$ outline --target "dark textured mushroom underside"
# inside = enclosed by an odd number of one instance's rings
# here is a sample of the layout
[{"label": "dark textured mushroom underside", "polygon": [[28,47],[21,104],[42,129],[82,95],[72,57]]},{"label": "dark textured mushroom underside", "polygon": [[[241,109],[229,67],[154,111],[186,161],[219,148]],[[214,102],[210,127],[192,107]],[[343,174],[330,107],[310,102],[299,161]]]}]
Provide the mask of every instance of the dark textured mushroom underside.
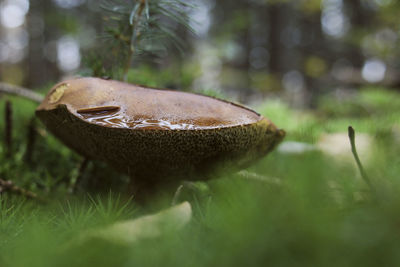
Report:
[{"label": "dark textured mushroom underside", "polygon": [[80,78],[58,84],[51,90],[35,113],[51,132],[68,146],[86,157],[103,161],[134,178],[158,183],[179,178],[188,180],[206,179],[210,170],[216,169],[216,167],[234,162],[237,167],[243,166],[267,154],[284,137],[284,133],[268,120],[255,112],[239,105],[209,97],[187,93],[147,88],[114,81],[94,78]]}]

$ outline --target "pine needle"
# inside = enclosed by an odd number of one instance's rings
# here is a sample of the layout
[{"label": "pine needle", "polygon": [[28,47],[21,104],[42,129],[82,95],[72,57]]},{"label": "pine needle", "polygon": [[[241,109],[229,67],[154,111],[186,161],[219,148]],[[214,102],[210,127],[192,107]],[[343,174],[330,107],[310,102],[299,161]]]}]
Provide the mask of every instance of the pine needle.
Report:
[{"label": "pine needle", "polygon": [[[194,33],[193,29],[190,25],[190,20],[187,12],[195,6],[180,0],[135,0],[131,1],[117,0],[108,0],[101,3],[101,7],[106,14],[106,21],[109,23],[102,38],[107,38],[111,47],[108,51],[118,51],[117,54],[109,55],[113,52],[102,53],[103,61],[107,58],[113,62],[114,71],[116,66],[122,71],[121,77],[112,77],[127,80],[127,74],[133,63],[141,57],[146,56],[158,57],[165,55],[170,46],[174,47],[182,54],[185,46],[184,42],[176,33],[176,27],[181,26],[189,32]],[[97,67],[95,73],[105,73],[105,71],[99,71]]]}]

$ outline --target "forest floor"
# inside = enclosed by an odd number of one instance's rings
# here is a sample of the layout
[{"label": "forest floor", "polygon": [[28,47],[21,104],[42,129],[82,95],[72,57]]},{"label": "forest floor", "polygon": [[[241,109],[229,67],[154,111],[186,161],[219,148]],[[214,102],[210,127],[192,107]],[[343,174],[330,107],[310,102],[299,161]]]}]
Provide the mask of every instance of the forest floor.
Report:
[{"label": "forest floor", "polygon": [[[118,193],[127,179],[100,163],[90,162],[83,174],[78,174],[82,158],[64,146],[46,131],[39,122],[34,121],[37,133],[34,148],[29,148],[29,127],[34,116],[35,104],[13,97],[2,97],[0,103],[0,117],[4,119],[5,99],[11,100],[13,108],[13,127],[12,150],[8,157],[4,141],[6,131],[0,131],[0,179],[8,180],[49,200],[45,204],[6,191],[0,195],[0,266],[252,266],[256,265],[289,266],[400,266],[400,156],[400,97],[397,93],[377,88],[365,89],[346,99],[325,98],[320,101],[317,109],[310,111],[293,110],[280,101],[270,101],[254,108],[287,131],[287,137],[280,147],[245,171],[233,174],[227,174],[185,192],[185,198],[191,203],[192,215],[189,223],[190,209],[183,205],[177,212],[177,223],[169,216],[147,217],[138,223],[134,219],[156,212],[161,207],[170,207],[171,198],[160,196],[146,206],[136,205],[135,200]],[[357,149],[372,186],[366,183],[355,164],[347,134],[348,125],[356,130]],[[79,176],[84,175],[85,187],[74,194],[70,193],[70,183]],[[112,227],[122,221],[129,222],[124,226]],[[0,119],[0,128],[4,129],[5,121]],[[181,222],[181,227],[174,227]]]}]

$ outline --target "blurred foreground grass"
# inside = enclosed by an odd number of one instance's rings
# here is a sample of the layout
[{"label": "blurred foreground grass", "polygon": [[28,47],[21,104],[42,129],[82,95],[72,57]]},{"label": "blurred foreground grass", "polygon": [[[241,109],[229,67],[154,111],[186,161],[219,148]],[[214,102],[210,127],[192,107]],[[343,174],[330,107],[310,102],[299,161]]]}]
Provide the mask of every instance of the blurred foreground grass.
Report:
[{"label": "blurred foreground grass", "polygon": [[[183,230],[176,232],[165,232],[159,237],[123,245],[99,240],[68,246],[71,240],[78,238],[85,230],[105,226],[123,219],[137,218],[161,206],[168,206],[171,200],[161,196],[148,206],[138,207],[135,202],[118,193],[127,179],[98,163],[91,163],[85,173],[86,190],[74,195],[68,194],[68,180],[77,176],[80,157],[66,148],[40,126],[32,163],[25,163],[27,126],[32,118],[35,106],[23,100],[7,97],[14,105],[14,151],[12,159],[5,158],[3,142],[0,147],[0,178],[13,180],[17,184],[52,199],[51,203],[44,205],[6,194],[0,195],[0,266],[245,266],[398,266],[400,262],[400,159],[399,155],[400,139],[400,95],[381,89],[363,89],[361,93],[345,99],[323,98],[317,110],[305,112],[292,110],[279,101],[267,102],[257,109],[289,133],[285,141],[305,142],[314,145],[320,144],[322,137],[335,133],[346,133],[347,126],[352,125],[359,135],[367,134],[369,142],[361,157],[376,190],[376,195],[372,195],[360,177],[352,159],[347,153],[334,155],[321,149],[291,153],[284,153],[277,150],[251,167],[248,171],[275,183],[254,179],[244,179],[240,174],[227,174],[209,182],[210,194],[190,197],[194,212],[192,220]],[[329,146],[342,146],[350,153],[349,141],[345,138]],[[4,96],[0,102],[0,115],[3,119]],[[0,119],[0,128],[4,128],[4,120]],[[1,131],[0,138],[5,138]]]}]

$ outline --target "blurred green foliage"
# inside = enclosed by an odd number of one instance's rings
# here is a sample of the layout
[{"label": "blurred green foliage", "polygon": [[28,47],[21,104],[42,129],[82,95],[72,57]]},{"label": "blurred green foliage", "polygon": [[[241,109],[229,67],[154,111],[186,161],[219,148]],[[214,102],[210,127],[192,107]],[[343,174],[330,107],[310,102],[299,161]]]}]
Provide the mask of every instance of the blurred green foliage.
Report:
[{"label": "blurred green foliage", "polygon": [[[96,187],[92,182],[99,181],[105,176],[122,185],[124,178],[100,164],[92,164],[85,174],[88,181],[76,195],[69,195],[67,182],[56,183],[76,175],[80,160],[76,154],[70,151],[38,126],[39,137],[36,144],[34,165],[25,163],[22,156],[26,143],[26,127],[33,115],[34,105],[23,100],[10,98],[15,106],[14,156],[10,159],[4,158],[3,144],[0,145],[0,178],[11,179],[18,185],[26,187],[53,200],[49,204],[42,205],[5,193],[0,196],[0,265],[5,266],[164,266],[237,266],[250,265],[311,266],[397,266],[400,261],[398,254],[400,234],[398,230],[400,199],[400,188],[398,156],[399,146],[397,121],[387,113],[396,114],[400,111],[400,99],[396,93],[380,88],[368,88],[353,96],[340,101],[332,98],[321,99],[317,112],[293,110],[280,101],[269,101],[256,108],[288,132],[287,140],[316,142],[322,133],[346,131],[348,125],[352,123],[356,130],[371,135],[375,144],[372,148],[373,160],[364,163],[377,192],[374,196],[360,178],[351,158],[339,161],[319,151],[306,152],[299,154],[288,154],[276,151],[247,170],[262,177],[278,179],[279,183],[271,183],[269,179],[244,179],[241,174],[222,174],[218,179],[208,182],[209,192],[206,197],[191,197],[190,190],[186,195],[191,201],[195,212],[191,223],[180,232],[164,233],[158,238],[145,240],[128,245],[118,245],[97,239],[83,245],[68,246],[71,240],[78,238],[86,230],[104,226],[123,219],[135,218],[157,208],[168,206],[171,198],[155,197],[154,202],[138,208],[134,199],[130,200],[117,185],[107,184],[108,189]],[[0,107],[0,116],[3,116],[4,100]],[[0,119],[0,127],[4,128],[4,122]],[[378,134],[385,129],[386,135]],[[114,193],[106,192],[111,189]]]},{"label": "blurred green foliage", "polygon": [[[75,195],[70,193],[71,181],[77,177],[82,159],[63,145],[36,121],[37,138],[31,162],[26,161],[28,125],[33,120],[35,105],[24,100],[6,96],[13,103],[13,155],[6,158],[4,143],[0,141],[0,179],[10,179],[17,185],[33,191],[51,201],[43,205],[6,193],[0,194],[0,266],[241,266],[246,265],[311,266],[397,266],[400,262],[399,250],[400,166],[399,154],[400,140],[400,98],[395,89],[362,86],[356,90],[333,91],[338,82],[328,79],[338,58],[345,58],[358,72],[367,58],[381,58],[392,70],[397,68],[398,46],[399,3],[395,1],[339,1],[350,24],[348,31],[341,37],[324,36],[321,27],[321,18],[326,1],[259,0],[255,1],[215,1],[211,11],[215,21],[207,35],[217,49],[216,53],[204,53],[214,60],[204,68],[201,56],[179,61],[170,54],[155,63],[135,65],[127,74],[128,82],[157,87],[194,91],[193,84],[202,75],[218,70],[216,77],[226,87],[257,93],[260,100],[255,109],[288,132],[285,140],[318,145],[324,135],[344,133],[349,125],[370,137],[369,160],[363,162],[376,190],[371,194],[349,157],[337,158],[317,149],[300,153],[287,153],[277,150],[247,169],[258,179],[245,178],[239,173],[231,174],[223,173],[216,179],[200,185],[200,189],[186,192],[184,197],[191,201],[195,214],[190,224],[178,233],[164,233],[159,237],[124,246],[97,239],[83,245],[68,246],[72,240],[79,238],[84,231],[108,225],[121,220],[135,218],[171,204],[171,199],[165,196],[155,196],[152,202],[140,207],[124,193],[128,178],[113,171],[102,163],[92,162],[83,174],[83,181]],[[103,30],[102,25],[94,23],[90,18],[101,18],[101,12],[75,9],[71,12],[52,6],[58,13],[45,12],[45,32],[36,39],[48,42],[29,52],[29,68],[17,63],[0,69],[2,80],[18,83],[25,81],[35,86],[58,79],[61,73],[50,73],[55,67],[55,58],[44,61],[50,66],[43,67],[31,58],[51,49],[50,41],[64,34],[82,36],[87,26],[97,33]],[[304,93],[323,92],[323,96],[315,95],[315,110],[295,109],[281,100],[265,100],[263,96],[287,89],[282,82],[285,73],[297,69],[304,79]],[[103,52],[104,60],[88,45],[84,50],[87,69],[81,73],[93,76],[121,76],[121,67],[105,63],[126,56],[116,49]],[[250,63],[261,55],[250,53],[256,47],[264,49],[264,65],[257,69]],[[229,99],[225,92],[211,87],[196,90],[201,93]],[[298,44],[281,43],[286,31],[293,33],[289,39],[300,35]],[[34,82],[37,69],[48,69],[40,83]],[[40,7],[31,1],[31,13],[42,12]],[[4,118],[4,95],[0,102],[0,117]],[[347,139],[331,146],[350,146]],[[4,119],[0,120],[0,129],[4,129]],[[0,140],[4,139],[4,131],[0,131]],[[195,40],[192,49],[199,49]],[[357,21],[356,14],[365,17]]]}]

